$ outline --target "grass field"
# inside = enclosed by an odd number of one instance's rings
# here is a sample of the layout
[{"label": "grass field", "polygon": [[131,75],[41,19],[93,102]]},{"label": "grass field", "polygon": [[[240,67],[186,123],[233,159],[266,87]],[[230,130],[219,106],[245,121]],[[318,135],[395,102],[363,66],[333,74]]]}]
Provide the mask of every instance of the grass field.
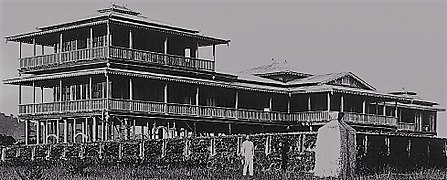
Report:
[{"label": "grass field", "polygon": [[[17,167],[7,166],[0,166],[0,179],[20,179],[20,173],[24,179],[55,179],[104,180],[141,179],[251,179],[249,178],[244,178],[241,172],[234,172],[222,170],[213,170],[202,168],[161,168],[153,169],[143,166],[137,166],[133,167],[120,165],[114,166],[100,166],[88,167],[79,172],[73,172],[62,166],[45,167],[27,167],[21,166]],[[385,172],[385,173],[356,177],[355,179],[363,180],[376,179],[394,179],[398,180],[403,179],[447,179],[447,169],[421,169],[414,172],[402,174],[402,173]],[[322,179],[314,177],[310,174],[296,173],[294,172],[268,171],[261,172],[257,171],[252,179]]]}]

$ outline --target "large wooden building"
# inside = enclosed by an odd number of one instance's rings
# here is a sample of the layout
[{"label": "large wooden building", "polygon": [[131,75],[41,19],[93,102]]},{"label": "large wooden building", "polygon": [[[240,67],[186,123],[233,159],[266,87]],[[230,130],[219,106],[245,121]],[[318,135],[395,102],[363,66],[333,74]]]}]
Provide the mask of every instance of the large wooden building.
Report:
[{"label": "large wooden building", "polygon": [[[215,71],[215,56],[216,46],[229,44],[229,40],[204,35],[195,30],[175,26],[147,18],[140,13],[119,5],[113,5],[107,8],[98,10],[95,14],[79,20],[41,27],[35,32],[7,36],[5,40],[20,43],[20,52],[23,45],[30,45],[33,49],[33,55],[29,57],[20,57],[19,77],[3,80],[5,84],[17,85],[19,90],[19,118],[26,125],[25,144],[88,142],[150,138],[170,138],[174,137],[273,132],[314,131],[329,121],[334,113],[344,112],[343,120],[359,131],[402,132],[431,136],[436,135],[437,112],[444,110],[436,107],[437,103],[421,99],[414,92],[406,91],[382,93],[353,73],[347,72],[313,75],[296,71],[288,67],[286,62],[273,61],[270,65],[255,67],[239,73],[229,73]],[[213,60],[199,58],[199,49],[204,47],[212,47]],[[22,91],[24,87],[32,88],[32,103],[22,103]],[[52,101],[47,101],[42,97],[52,91]],[[36,93],[41,93],[38,100]]]}]

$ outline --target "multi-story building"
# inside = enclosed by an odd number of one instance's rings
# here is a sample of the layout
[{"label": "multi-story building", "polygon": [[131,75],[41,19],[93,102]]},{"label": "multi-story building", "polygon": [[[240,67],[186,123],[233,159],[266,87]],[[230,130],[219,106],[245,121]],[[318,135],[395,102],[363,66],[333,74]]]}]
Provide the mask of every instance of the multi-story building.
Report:
[{"label": "multi-story building", "polygon": [[[217,38],[204,35],[195,30],[175,26],[146,18],[140,13],[119,5],[112,5],[86,18],[38,28],[35,32],[14,35],[6,37],[7,41],[20,42],[20,52],[23,44],[32,45],[34,54],[30,57],[20,57],[19,77],[4,80],[5,84],[19,85],[19,117],[26,127],[25,143],[59,143],[122,140],[137,138],[166,138],[184,136],[272,132],[314,131],[329,121],[334,112],[344,112],[343,120],[360,131],[406,132],[431,136],[436,135],[437,112],[444,110],[436,107],[437,103],[418,98],[414,92],[404,91],[382,93],[353,73],[347,72],[315,75],[299,72],[288,67],[286,62],[273,61],[270,65],[255,67],[239,73],[216,72],[215,67],[215,54],[216,46],[229,44],[230,40]],[[33,96],[32,104],[22,104],[22,90],[24,86],[32,87]],[[199,59],[199,48],[212,47],[213,60]],[[53,95],[50,102],[44,100],[43,96],[51,91]],[[36,91],[41,93],[41,99],[37,100]]]}]

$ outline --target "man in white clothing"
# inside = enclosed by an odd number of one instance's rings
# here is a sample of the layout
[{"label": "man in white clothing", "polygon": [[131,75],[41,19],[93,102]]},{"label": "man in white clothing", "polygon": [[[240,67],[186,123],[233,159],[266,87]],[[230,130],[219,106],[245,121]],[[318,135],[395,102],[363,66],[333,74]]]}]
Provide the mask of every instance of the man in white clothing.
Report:
[{"label": "man in white clothing", "polygon": [[249,172],[249,176],[253,176],[253,168],[254,150],[254,146],[253,142],[250,141],[250,137],[248,136],[246,136],[245,140],[242,144],[242,147],[241,152],[244,157],[243,175],[246,176],[247,172],[247,168]]}]

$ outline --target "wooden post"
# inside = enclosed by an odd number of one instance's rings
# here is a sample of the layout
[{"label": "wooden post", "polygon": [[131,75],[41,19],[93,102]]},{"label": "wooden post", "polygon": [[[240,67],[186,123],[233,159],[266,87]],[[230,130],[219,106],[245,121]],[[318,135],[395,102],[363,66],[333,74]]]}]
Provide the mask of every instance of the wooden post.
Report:
[{"label": "wooden post", "polygon": [[36,125],[36,144],[40,144],[40,140],[41,132],[40,133],[41,126],[40,128],[41,125],[39,120],[37,120]]},{"label": "wooden post", "polygon": [[331,108],[331,95],[329,91],[327,94],[327,111],[329,112]]},{"label": "wooden post", "polygon": [[291,93],[288,94],[287,105],[287,113],[290,113],[291,112],[290,108],[292,107],[290,107],[291,99],[291,95],[292,97]]},{"label": "wooden post", "polygon": [[166,109],[164,109],[167,114],[168,112],[168,108],[167,104],[168,102],[168,86],[166,82],[164,85],[164,108]]},{"label": "wooden post", "polygon": [[196,58],[199,58],[199,43],[196,43],[196,47],[195,52]]},{"label": "wooden post", "polygon": [[272,100],[273,102],[271,95],[269,98],[269,102],[268,107],[269,105],[269,111],[272,111],[272,104],[273,106]]},{"label": "wooden post", "polygon": [[132,100],[133,100],[133,82],[131,77],[129,80],[129,99]]},{"label": "wooden post", "polygon": [[59,38],[59,51],[58,49],[59,57],[59,62],[62,62],[62,54],[61,53],[63,49],[62,47],[63,43],[63,35],[64,34],[60,33]]},{"label": "wooden post", "polygon": [[308,99],[308,111],[311,111],[312,108],[311,103],[311,96],[309,96]]},{"label": "wooden post", "polygon": [[19,42],[19,57],[21,60],[22,56],[22,42]]},{"label": "wooden post", "polygon": [[59,109],[61,113],[62,111],[62,104],[63,96],[62,98],[63,94],[63,88],[62,79],[59,79],[59,100],[60,104]]},{"label": "wooden post", "polygon": [[73,143],[76,143],[76,120],[74,117],[73,121],[73,125],[72,129],[73,133],[72,131],[73,137]]},{"label": "wooden post", "polygon": [[45,49],[44,45],[41,45],[41,54],[44,55],[45,55]]},{"label": "wooden post", "polygon": [[129,48],[132,49],[133,49],[133,39],[132,30],[129,30]]},{"label": "wooden post", "polygon": [[47,142],[48,134],[48,120],[45,120],[44,123],[44,137],[43,135],[44,140],[44,144],[45,144],[49,143]]},{"label": "wooden post", "polygon": [[398,118],[398,110],[397,101],[395,101],[395,118]]},{"label": "wooden post", "polygon": [[[90,44],[88,44],[89,48],[93,48],[93,28],[90,28],[89,31],[89,36]],[[92,57],[93,55],[93,51],[91,51]]]},{"label": "wooden post", "polygon": [[164,55],[164,60],[165,62],[163,63],[167,64],[167,56],[166,56],[168,53],[168,37],[166,37],[164,41],[163,48],[164,46],[163,53],[165,56]]},{"label": "wooden post", "polygon": [[383,102],[383,114],[381,115],[386,116],[386,102]]},{"label": "wooden post", "polygon": [[101,141],[105,141],[105,133],[106,129],[105,124],[106,124],[105,122],[104,115],[102,112],[101,123]]},{"label": "wooden post", "polygon": [[229,136],[230,135],[232,134],[232,126],[230,122],[228,125]]},{"label": "wooden post", "polygon": [[83,142],[87,142],[88,140],[88,136],[89,138],[88,133],[89,135],[88,130],[88,118],[85,118],[85,121],[81,124],[83,124],[82,130],[84,135],[83,138]]},{"label": "wooden post", "polygon": [[27,118],[25,121],[25,144],[28,145],[29,145],[29,121]]},{"label": "wooden post", "polygon": [[64,143],[68,143],[68,119],[64,119]]},{"label": "wooden post", "polygon": [[36,40],[34,37],[32,41],[33,43],[33,56],[36,56],[37,52],[36,51]]},{"label": "wooden post", "polygon": [[137,139],[136,138],[136,121],[134,118],[133,121],[132,132],[133,140]]},{"label": "wooden post", "polygon": [[363,100],[362,103],[362,114],[366,114],[366,100]]},{"label": "wooden post", "polygon": [[341,95],[340,104],[340,112],[344,112],[344,97],[345,96]]},{"label": "wooden post", "polygon": [[36,90],[35,81],[32,82],[33,90],[33,113],[37,112],[36,111]]},{"label": "wooden post", "polygon": [[56,136],[57,136],[56,141],[57,143],[61,142],[59,140],[60,135],[60,131],[59,120],[62,119],[62,118],[58,119],[56,121]]},{"label": "wooden post", "polygon": [[19,84],[19,88],[18,95],[19,96],[18,99],[18,104],[21,105],[22,103],[22,86],[23,85]]},{"label": "wooden post", "polygon": [[44,103],[44,88],[45,87],[41,86],[41,103]]},{"label": "wooden post", "polygon": [[213,60],[216,61],[216,46],[217,45],[213,44],[213,54],[212,52],[213,56]]},{"label": "wooden post", "polygon": [[97,141],[97,121],[96,116],[93,116],[93,120],[92,131],[92,141],[95,142]]}]

